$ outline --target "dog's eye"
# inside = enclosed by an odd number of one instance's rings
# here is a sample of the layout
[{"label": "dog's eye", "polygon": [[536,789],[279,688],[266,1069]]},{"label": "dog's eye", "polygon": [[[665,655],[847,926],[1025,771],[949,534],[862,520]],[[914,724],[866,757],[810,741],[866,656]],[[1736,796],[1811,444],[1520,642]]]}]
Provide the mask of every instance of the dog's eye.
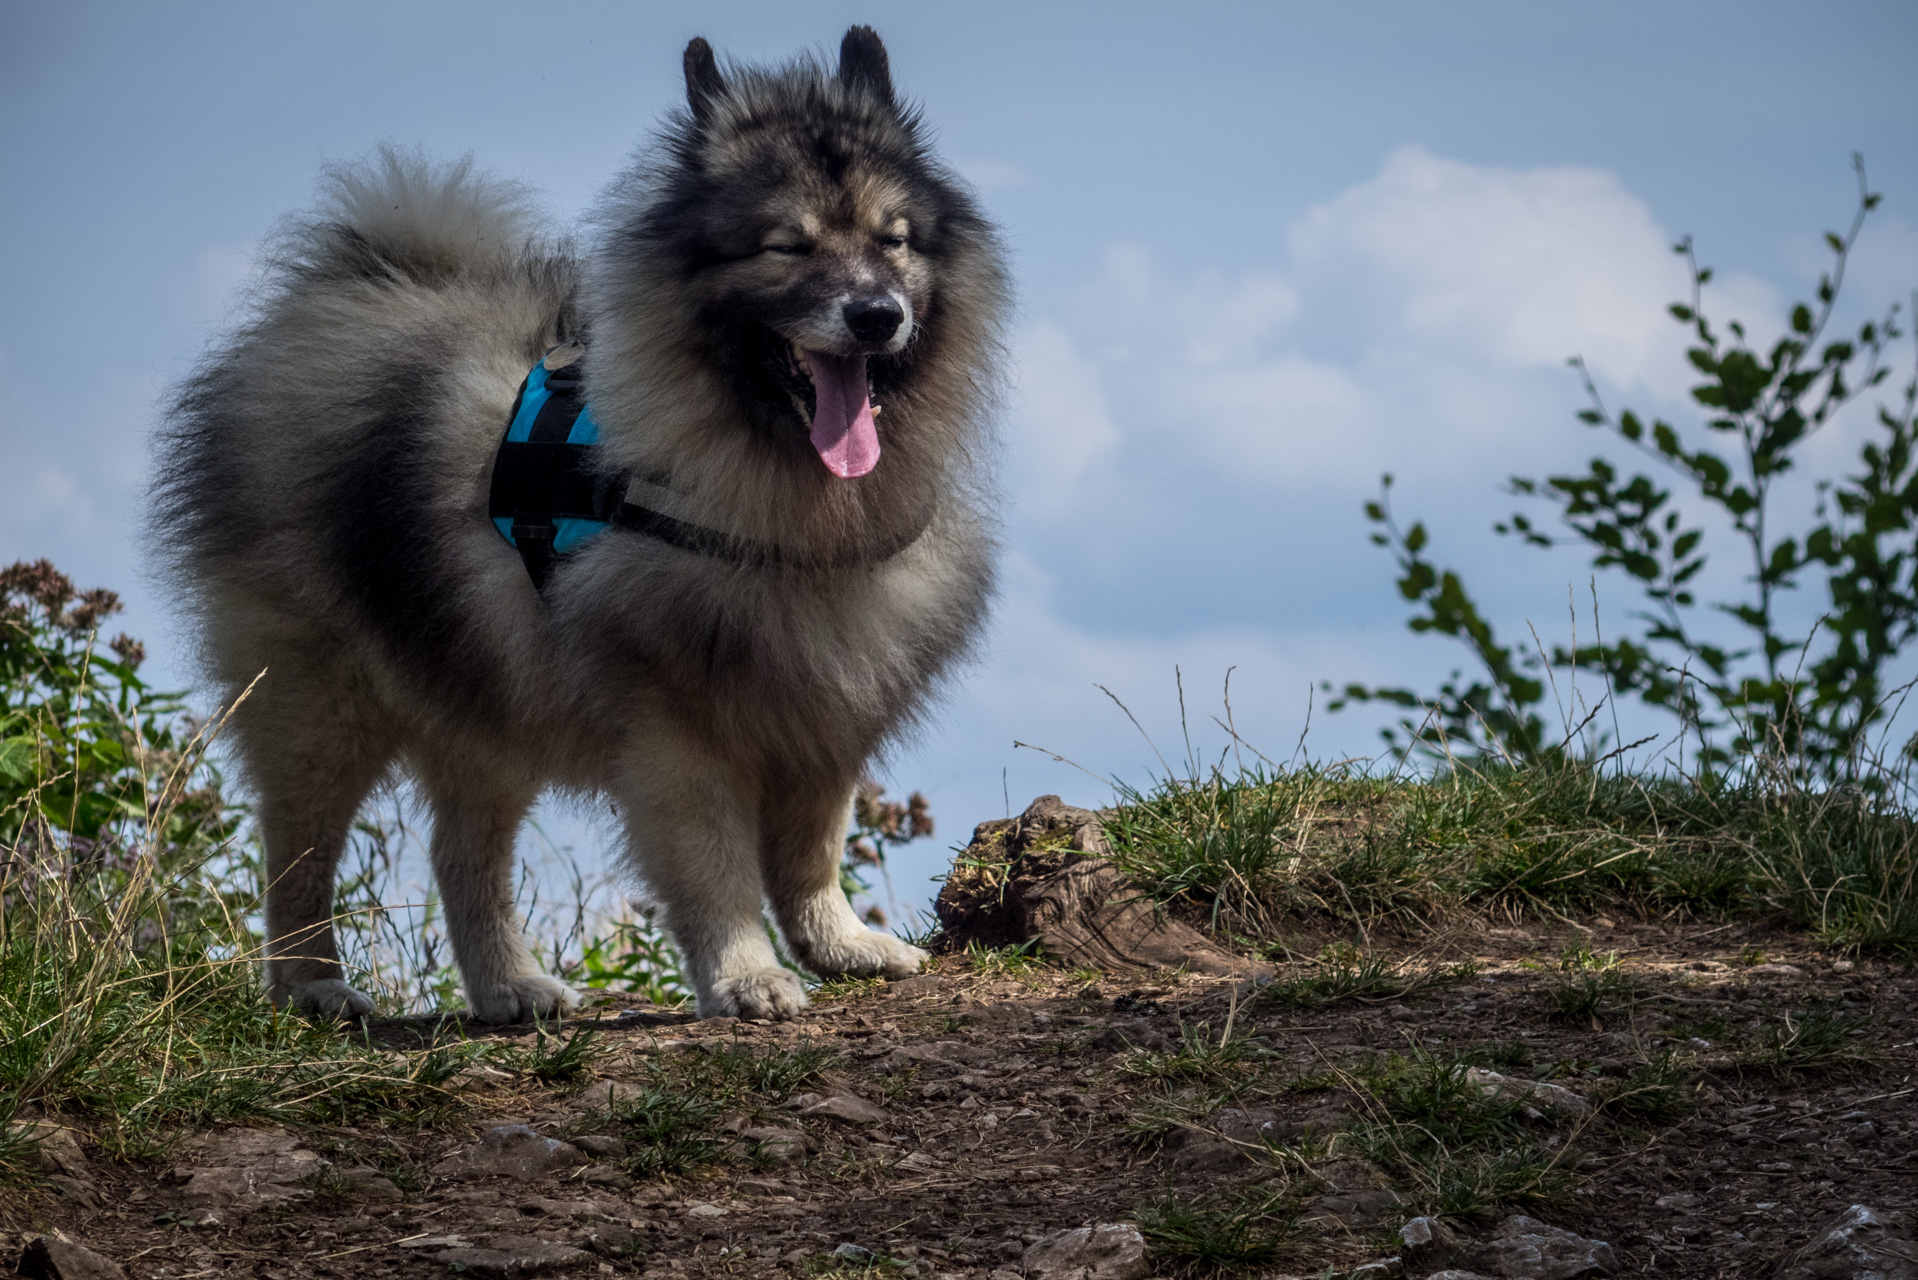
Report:
[{"label": "dog's eye", "polygon": [[766,252],[791,256],[803,256],[810,253],[812,246],[804,243],[781,242],[768,244],[763,247]]},{"label": "dog's eye", "polygon": [[881,247],[888,250],[892,250],[905,247],[907,243],[906,237],[902,235],[884,235],[879,238],[878,242]]}]

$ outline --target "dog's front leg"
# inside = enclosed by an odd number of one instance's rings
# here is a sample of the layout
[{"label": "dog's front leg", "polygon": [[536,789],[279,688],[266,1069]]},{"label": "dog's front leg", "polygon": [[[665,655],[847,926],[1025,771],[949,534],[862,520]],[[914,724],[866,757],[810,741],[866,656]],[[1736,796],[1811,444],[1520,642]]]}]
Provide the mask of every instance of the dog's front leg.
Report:
[{"label": "dog's front leg", "polygon": [[741,771],[719,760],[689,737],[656,730],[630,752],[617,790],[627,822],[630,850],[640,875],[664,906],[664,922],[679,951],[686,978],[693,984],[701,1017],[788,1018],[808,1005],[800,975],[780,965],[763,920],[756,791]]},{"label": "dog's front leg", "polygon": [[899,979],[920,971],[928,953],[893,936],[867,927],[853,910],[841,888],[839,870],[849,824],[852,787],[828,782],[824,784],[788,783],[769,792],[763,801],[762,865],[767,891],[789,949],[800,964],[819,976],[882,976]]},{"label": "dog's front leg", "polygon": [[578,996],[559,978],[543,973],[525,944],[516,905],[512,876],[516,835],[538,789],[530,778],[505,780],[501,770],[481,770],[470,760],[455,762],[438,758],[420,763],[419,774],[435,815],[430,857],[446,915],[449,936],[470,1009],[479,1020],[490,1023],[518,1023],[561,1015],[578,1006]]}]

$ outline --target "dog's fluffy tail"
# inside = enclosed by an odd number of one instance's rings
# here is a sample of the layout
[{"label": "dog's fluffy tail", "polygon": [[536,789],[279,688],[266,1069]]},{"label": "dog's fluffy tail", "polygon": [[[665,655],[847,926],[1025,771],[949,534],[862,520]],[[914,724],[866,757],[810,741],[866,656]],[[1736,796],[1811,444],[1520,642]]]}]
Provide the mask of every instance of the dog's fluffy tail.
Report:
[{"label": "dog's fluffy tail", "polygon": [[311,282],[374,279],[430,285],[507,270],[543,245],[543,225],[526,186],[476,171],[471,156],[438,166],[421,154],[383,144],[369,160],[330,164],[323,173],[321,199],[315,212],[282,227],[271,255],[280,269]]}]

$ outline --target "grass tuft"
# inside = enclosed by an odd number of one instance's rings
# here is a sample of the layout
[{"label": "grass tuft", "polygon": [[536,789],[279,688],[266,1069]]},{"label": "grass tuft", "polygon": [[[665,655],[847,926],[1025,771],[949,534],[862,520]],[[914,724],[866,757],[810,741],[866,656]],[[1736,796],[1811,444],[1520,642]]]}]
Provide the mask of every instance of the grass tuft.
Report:
[{"label": "grass tuft", "polygon": [[1300,1204],[1290,1192],[1272,1188],[1254,1188],[1241,1191],[1192,1199],[1167,1197],[1156,1204],[1135,1210],[1133,1218],[1155,1259],[1205,1269],[1239,1270],[1268,1262],[1297,1230]]},{"label": "grass tuft", "polygon": [[1376,955],[1366,955],[1347,942],[1328,945],[1318,957],[1316,971],[1283,977],[1259,989],[1257,1002],[1282,1008],[1317,1008],[1347,999],[1376,1000],[1400,999],[1422,990],[1434,989],[1472,980],[1477,974],[1477,964],[1468,960],[1457,964],[1419,967],[1408,963],[1395,963]]},{"label": "grass tuft", "polygon": [[1198,910],[1219,931],[1256,942],[1282,942],[1287,918],[1305,912],[1364,924],[1388,920],[1419,927],[1474,911],[1554,917],[1602,910],[1703,916],[1777,912],[1841,950],[1918,954],[1918,821],[1893,801],[1809,790],[1771,772],[1705,777],[1640,776],[1562,759],[1523,766],[1456,762],[1430,778],[1374,777],[1355,766],[1245,770],[1164,780],[1145,790],[1121,788],[1123,802],[1104,823],[1115,860],[1152,897]]}]

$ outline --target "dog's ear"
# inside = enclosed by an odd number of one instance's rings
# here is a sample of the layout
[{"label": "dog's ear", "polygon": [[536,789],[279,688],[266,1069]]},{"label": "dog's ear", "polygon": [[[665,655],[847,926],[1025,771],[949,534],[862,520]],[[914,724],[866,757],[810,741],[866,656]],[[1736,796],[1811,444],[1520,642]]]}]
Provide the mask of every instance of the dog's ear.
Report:
[{"label": "dog's ear", "polygon": [[894,99],[887,52],[876,32],[869,26],[857,25],[849,28],[842,42],[838,78],[849,88],[865,90],[890,106],[894,104]]},{"label": "dog's ear", "polygon": [[683,62],[688,104],[695,119],[703,124],[710,119],[715,100],[724,94],[725,86],[720,74],[712,47],[704,38],[696,37],[689,42],[684,54]]}]

